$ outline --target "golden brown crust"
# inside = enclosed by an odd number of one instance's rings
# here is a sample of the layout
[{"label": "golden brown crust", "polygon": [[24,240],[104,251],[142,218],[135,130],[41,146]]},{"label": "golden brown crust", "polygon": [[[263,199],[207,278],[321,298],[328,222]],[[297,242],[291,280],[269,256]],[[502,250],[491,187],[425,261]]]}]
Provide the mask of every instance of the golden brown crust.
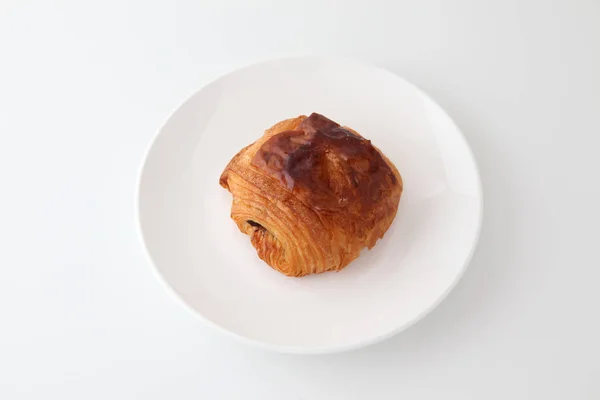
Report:
[{"label": "golden brown crust", "polygon": [[297,276],[342,269],[358,256],[364,247],[372,248],[388,229],[395,216],[402,190],[402,179],[394,165],[367,140],[351,129],[344,127],[318,114],[283,120],[267,130],[260,139],[240,151],[230,162],[221,175],[220,184],[234,195],[231,216],[241,231],[249,236],[261,259],[284,275]]}]

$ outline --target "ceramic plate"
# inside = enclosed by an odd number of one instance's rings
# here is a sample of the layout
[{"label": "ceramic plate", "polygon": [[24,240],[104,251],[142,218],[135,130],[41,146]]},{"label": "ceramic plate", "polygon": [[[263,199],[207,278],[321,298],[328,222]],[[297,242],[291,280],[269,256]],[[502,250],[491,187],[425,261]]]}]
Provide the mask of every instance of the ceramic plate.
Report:
[{"label": "ceramic plate", "polygon": [[[461,132],[444,111],[429,97],[407,81],[383,69],[348,61],[307,57],[271,61],[250,66],[228,74],[208,84],[181,105],[158,132],[146,155],[139,179],[138,206],[139,229],[151,261],[161,279],[184,305],[208,324],[243,341],[276,351],[303,353],[326,353],[358,348],[386,338],[408,327],[434,308],[457,282],[468,264],[478,237],[482,216],[482,198],[479,178],[474,158]],[[259,259],[247,236],[240,233],[230,217],[231,195],[218,184],[220,174],[233,155],[261,136],[264,130],[280,120],[315,111],[356,130],[369,139],[395,163],[404,180],[404,189],[396,219],[387,233],[371,251],[364,250],[360,258],[341,271],[296,278],[284,277]]]}]

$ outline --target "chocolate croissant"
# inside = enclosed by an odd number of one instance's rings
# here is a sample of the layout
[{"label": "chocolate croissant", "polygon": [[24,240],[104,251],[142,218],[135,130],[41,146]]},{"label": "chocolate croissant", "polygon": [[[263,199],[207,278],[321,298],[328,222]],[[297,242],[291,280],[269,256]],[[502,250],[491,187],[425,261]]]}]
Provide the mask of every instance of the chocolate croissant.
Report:
[{"label": "chocolate croissant", "polygon": [[309,117],[303,116],[282,121],[267,130],[262,137],[236,154],[220,176],[220,184],[233,194],[231,215],[241,232],[248,235],[260,258],[277,271],[289,276],[300,276],[334,270],[339,271],[359,256],[364,247],[371,249],[387,230],[395,217],[403,187],[401,176],[392,162],[360,134],[314,112]]}]

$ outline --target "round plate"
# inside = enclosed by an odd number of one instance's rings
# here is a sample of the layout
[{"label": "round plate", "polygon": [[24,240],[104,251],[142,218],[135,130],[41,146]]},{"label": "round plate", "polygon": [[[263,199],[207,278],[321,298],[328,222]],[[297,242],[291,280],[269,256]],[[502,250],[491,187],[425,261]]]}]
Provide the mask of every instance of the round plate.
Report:
[{"label": "round plate", "polygon": [[[468,264],[478,237],[482,215],[482,195],[476,164],[464,137],[444,111],[418,88],[386,70],[353,62],[312,57],[270,61],[246,67],[226,75],[208,84],[177,109],[157,135],[146,155],[140,176],[138,192],[139,227],[147,252],[160,277],[177,297],[198,316],[211,325],[246,342],[282,352],[325,353],[357,348],[383,339],[408,327],[435,307],[456,283]],[[219,186],[219,176],[230,159],[242,148],[260,137],[267,128],[281,120],[315,111],[356,130],[369,139],[395,163],[404,180],[404,188],[397,216],[390,229],[371,251],[364,250],[360,257],[342,271],[297,278],[282,276],[259,259],[247,236],[241,233],[230,218],[231,194]]]}]

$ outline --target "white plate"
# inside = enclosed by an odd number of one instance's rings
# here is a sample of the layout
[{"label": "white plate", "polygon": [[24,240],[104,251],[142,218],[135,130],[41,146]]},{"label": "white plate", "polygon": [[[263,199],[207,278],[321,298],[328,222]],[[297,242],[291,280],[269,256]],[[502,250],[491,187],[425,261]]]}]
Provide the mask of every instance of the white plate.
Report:
[{"label": "white plate", "polygon": [[[157,135],[146,156],[139,180],[138,206],[139,228],[152,263],[167,286],[198,316],[211,325],[249,343],[282,352],[323,353],[353,349],[382,340],[408,327],[435,307],[456,283],[468,264],[478,237],[482,215],[482,196],[476,164],[464,137],[443,110],[419,89],[388,71],[352,62],[311,57],[271,61],[243,68],[213,81],[191,97],[173,114]],[[300,278],[289,278],[273,270],[259,259],[248,238],[239,231],[230,217],[231,195],[218,185],[219,175],[233,155],[262,135],[263,131],[277,121],[314,111],[355,129],[373,142],[395,163],[404,180],[404,189],[397,217],[387,234],[377,245],[343,270]]]}]

